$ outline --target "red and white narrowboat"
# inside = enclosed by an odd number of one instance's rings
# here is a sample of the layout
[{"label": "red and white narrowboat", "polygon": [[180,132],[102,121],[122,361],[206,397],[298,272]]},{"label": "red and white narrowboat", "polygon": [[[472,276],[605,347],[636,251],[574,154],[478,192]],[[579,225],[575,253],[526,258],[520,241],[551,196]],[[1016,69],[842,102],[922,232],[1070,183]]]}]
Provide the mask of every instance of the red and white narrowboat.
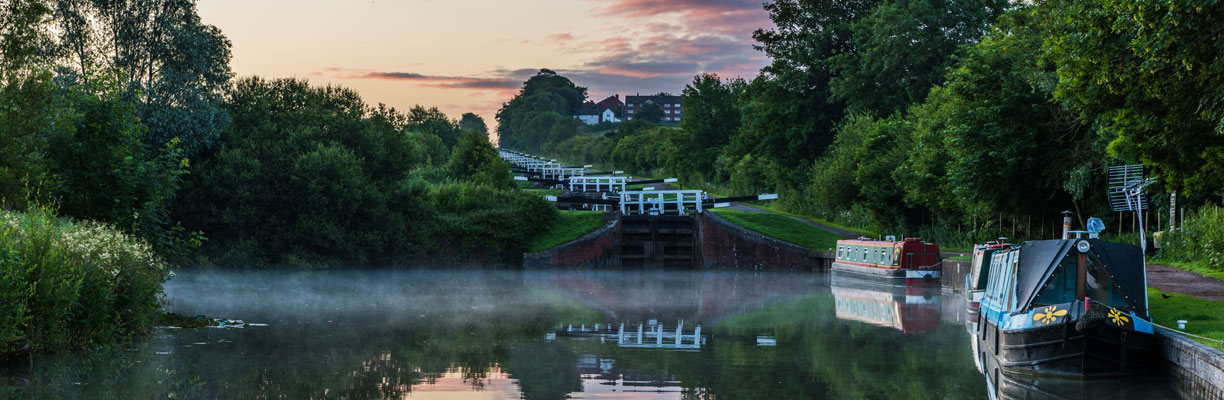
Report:
[{"label": "red and white narrowboat", "polygon": [[837,241],[836,258],[831,267],[835,273],[847,273],[869,278],[877,278],[886,282],[905,286],[939,285],[941,274],[941,258],[938,244],[924,242],[918,238],[906,238],[900,241],[892,240],[876,240],[861,238],[852,240],[841,240]]}]

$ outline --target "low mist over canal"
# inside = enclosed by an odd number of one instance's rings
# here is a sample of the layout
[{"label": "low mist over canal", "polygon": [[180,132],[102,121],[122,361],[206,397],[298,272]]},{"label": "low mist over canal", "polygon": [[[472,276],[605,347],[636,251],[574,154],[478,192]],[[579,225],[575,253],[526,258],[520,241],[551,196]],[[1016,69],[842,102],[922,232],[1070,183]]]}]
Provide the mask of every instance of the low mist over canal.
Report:
[{"label": "low mist over canal", "polygon": [[[158,329],[128,348],[67,356],[39,356],[32,365],[9,366],[1,376],[20,398],[369,398],[470,399],[647,398],[794,399],[817,398],[989,398],[995,393],[975,362],[961,296],[888,289],[807,273],[659,272],[325,271],[184,271],[166,285],[169,312],[244,321],[244,328]],[[1168,398],[1174,395],[1160,382],[1103,382],[1060,386],[1038,381],[1009,380],[1004,392],[1043,398],[1056,394],[1074,398]]]}]

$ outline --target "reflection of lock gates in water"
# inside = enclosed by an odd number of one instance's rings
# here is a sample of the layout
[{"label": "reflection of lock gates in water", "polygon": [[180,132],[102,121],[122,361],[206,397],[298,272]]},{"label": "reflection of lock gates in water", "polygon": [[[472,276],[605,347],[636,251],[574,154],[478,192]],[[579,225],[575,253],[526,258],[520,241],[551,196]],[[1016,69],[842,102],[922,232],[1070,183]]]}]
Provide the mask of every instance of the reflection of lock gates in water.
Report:
[{"label": "reflection of lock gates in water", "polygon": [[[684,392],[704,393],[710,397],[745,399],[838,398],[849,392],[880,399],[895,396],[896,388],[878,382],[906,381],[913,397],[986,399],[987,384],[981,375],[961,373],[975,367],[967,331],[954,328],[966,320],[962,297],[924,291],[882,291],[829,283],[826,273],[776,273],[701,271],[227,271],[185,270],[166,285],[168,312],[244,321],[244,329],[163,329],[115,351],[39,357],[32,374],[27,365],[6,368],[0,391],[25,378],[19,397],[48,398],[166,398],[336,397],[359,398],[442,396],[449,398],[682,398]],[[663,344],[673,343],[677,326],[681,326],[682,345],[697,344],[689,338],[701,337],[700,348],[655,348],[623,346],[609,336],[564,335],[557,327],[618,332],[623,322],[629,344],[637,344],[638,323],[642,323],[642,345],[660,340],[652,332],[662,331]],[[1143,384],[1123,382],[1114,390],[1170,397]]]}]

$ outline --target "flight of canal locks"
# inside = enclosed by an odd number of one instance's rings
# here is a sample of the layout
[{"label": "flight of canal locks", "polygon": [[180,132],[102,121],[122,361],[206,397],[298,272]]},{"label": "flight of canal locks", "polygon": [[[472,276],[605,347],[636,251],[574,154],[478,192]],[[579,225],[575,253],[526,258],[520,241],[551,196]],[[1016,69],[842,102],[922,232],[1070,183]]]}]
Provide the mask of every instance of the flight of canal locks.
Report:
[{"label": "flight of canal locks", "polygon": [[635,178],[615,170],[602,172],[501,149],[518,180],[562,209],[602,212],[602,226],[563,243],[524,255],[522,269],[370,269],[270,270],[184,269],[166,284],[166,312],[196,317],[202,324],[167,324],[129,344],[82,354],[39,354],[21,362],[0,364],[0,389],[15,398],[253,398],[596,399],[1221,399],[1221,352],[1151,320],[1143,244],[1115,243],[1099,239],[1105,225],[1093,217],[1078,231],[1068,213],[1058,238],[1013,243],[1002,237],[959,253],[918,237],[867,237],[816,223],[804,225],[835,231],[839,238],[825,251],[814,251],[741,226],[717,209],[748,213],[779,196],[770,193],[723,196],[682,188],[671,178]]}]

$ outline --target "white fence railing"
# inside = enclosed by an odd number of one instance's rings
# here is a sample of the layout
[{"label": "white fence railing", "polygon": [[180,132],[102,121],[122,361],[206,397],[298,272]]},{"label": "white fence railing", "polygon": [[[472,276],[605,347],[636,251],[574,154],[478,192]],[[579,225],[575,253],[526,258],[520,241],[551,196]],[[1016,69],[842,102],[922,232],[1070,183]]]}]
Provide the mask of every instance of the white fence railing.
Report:
[{"label": "white fence railing", "polygon": [[698,190],[652,190],[648,191],[621,191],[620,212],[624,215],[654,215],[669,214],[673,212],[683,215],[702,212],[702,204],[705,199],[705,192]]},{"label": "white fence railing", "polygon": [[572,192],[606,192],[619,193],[626,190],[628,179],[627,177],[608,176],[574,176],[569,178],[568,190]]}]

